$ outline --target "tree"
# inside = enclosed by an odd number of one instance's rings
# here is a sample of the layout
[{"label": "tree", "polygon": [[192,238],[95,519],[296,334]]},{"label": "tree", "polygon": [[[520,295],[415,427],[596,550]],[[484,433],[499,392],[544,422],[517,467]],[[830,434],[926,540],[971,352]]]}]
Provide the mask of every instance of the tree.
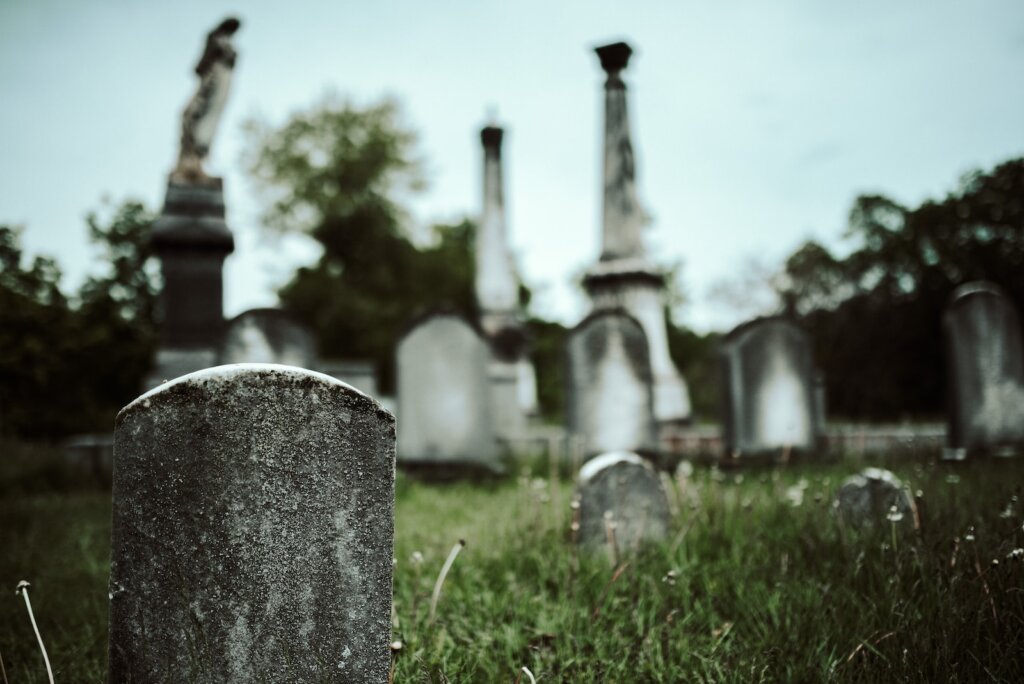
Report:
[{"label": "tree", "polygon": [[0,429],[3,433],[32,438],[55,439],[77,432],[112,429],[115,413],[139,393],[143,376],[148,370],[154,346],[153,306],[156,290],[151,270],[147,268],[148,251],[145,242],[152,216],[137,202],[126,202],[114,210],[106,224],[93,213],[88,219],[90,234],[110,266],[108,273],[88,279],[73,302],[59,288],[61,273],[54,260],[38,256],[26,267],[20,243],[20,229],[0,225]]},{"label": "tree", "polygon": [[856,418],[895,419],[911,415],[935,416],[942,410],[945,393],[941,317],[952,291],[962,283],[983,279],[998,283],[1021,309],[1024,297],[1024,158],[1003,163],[989,172],[975,171],[965,176],[955,190],[939,201],[927,201],[913,209],[880,195],[860,196],[851,210],[847,237],[856,246],[846,258],[837,258],[821,245],[811,242],[801,247],[785,263],[786,282],[782,294],[813,337],[817,361],[825,372],[829,407],[835,412]]},{"label": "tree", "polygon": [[363,108],[328,98],[308,111],[295,114],[279,129],[257,122],[246,124],[252,141],[247,164],[258,184],[271,195],[263,219],[272,230],[307,233],[320,243],[324,252],[314,265],[300,269],[279,292],[282,306],[311,328],[318,339],[322,356],[373,359],[384,392],[393,389],[393,349],[406,323],[427,308],[446,306],[474,318],[472,242],[475,230],[470,221],[434,226],[418,241],[413,239],[402,200],[423,186],[419,163],[414,154],[415,135],[401,124],[397,103],[389,101]]}]

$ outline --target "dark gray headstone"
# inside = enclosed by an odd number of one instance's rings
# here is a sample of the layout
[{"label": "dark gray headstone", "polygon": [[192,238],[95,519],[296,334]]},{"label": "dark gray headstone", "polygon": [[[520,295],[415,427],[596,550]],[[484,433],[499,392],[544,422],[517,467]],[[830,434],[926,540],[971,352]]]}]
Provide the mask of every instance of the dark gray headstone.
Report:
[{"label": "dark gray headstone", "polygon": [[812,449],[820,432],[818,410],[815,399],[813,362],[810,344],[805,334],[793,324],[778,318],[765,318],[741,325],[727,336],[722,346],[721,359],[723,371],[725,444],[727,452],[745,454],[770,452],[781,449]]},{"label": "dark gray headstone", "polygon": [[390,660],[395,420],[372,399],[328,376],[286,366],[243,364],[208,369],[174,380],[136,399],[118,414],[115,435],[110,625],[110,682],[231,682],[280,681],[382,682],[387,679]]},{"label": "dark gray headstone", "polygon": [[567,343],[568,361],[568,425],[570,434],[582,436],[586,456],[619,451],[653,453],[657,451],[656,423],[654,417],[650,360],[646,336],[639,322],[621,310],[603,310],[590,315],[570,332]]},{"label": "dark gray headstone", "polygon": [[948,383],[949,442],[953,456],[962,458],[967,452],[998,453],[1003,449],[1024,444],[1024,347],[1019,316],[1013,304],[999,288],[989,283],[978,282],[963,285],[954,292],[944,317],[947,353]]},{"label": "dark gray headstone", "polygon": [[861,473],[851,476],[844,481],[839,490],[834,505],[836,510],[842,521],[852,526],[886,525],[894,523],[915,524],[915,504],[907,487],[890,471],[877,468],[866,468]]},{"label": "dark gray headstone", "polygon": [[243,312],[228,323],[220,353],[220,363],[273,363],[308,368],[312,368],[317,365],[317,350],[312,334],[281,309],[263,308]]},{"label": "dark gray headstone", "polygon": [[398,453],[400,462],[408,464],[466,466],[495,470],[501,469],[493,425],[491,383],[489,374],[490,352],[488,344],[472,326],[455,314],[435,314],[422,321],[402,338],[397,348],[398,422]]},{"label": "dark gray headstone", "polygon": [[579,542],[584,546],[595,547],[614,543],[619,551],[633,551],[644,542],[661,540],[666,537],[670,518],[669,503],[659,475],[649,463],[635,453],[615,452],[600,455],[587,462],[580,471],[579,490],[580,514]]}]

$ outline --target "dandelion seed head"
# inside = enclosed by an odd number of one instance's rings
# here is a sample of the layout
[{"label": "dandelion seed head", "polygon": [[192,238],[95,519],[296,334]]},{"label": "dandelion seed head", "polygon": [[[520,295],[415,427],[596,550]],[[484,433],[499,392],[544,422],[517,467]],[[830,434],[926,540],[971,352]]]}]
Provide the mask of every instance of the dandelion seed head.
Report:
[{"label": "dandelion seed head", "polygon": [[899,522],[903,519],[904,515],[899,509],[896,505],[892,505],[887,515],[887,520],[893,523]]}]

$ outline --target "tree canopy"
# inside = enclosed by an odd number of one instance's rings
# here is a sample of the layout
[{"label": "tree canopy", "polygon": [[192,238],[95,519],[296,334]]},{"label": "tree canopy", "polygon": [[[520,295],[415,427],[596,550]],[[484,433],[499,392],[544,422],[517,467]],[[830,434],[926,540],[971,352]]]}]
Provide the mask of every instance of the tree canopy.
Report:
[{"label": "tree canopy", "polygon": [[87,220],[91,238],[99,247],[109,270],[87,279],[77,296],[67,297],[60,288],[61,271],[52,259],[40,256],[25,265],[19,228],[0,225],[0,432],[50,440],[76,432],[110,429],[117,411],[137,395],[150,363],[155,339],[153,317],[156,288],[147,261],[149,257],[145,239],[152,217],[139,202],[129,201],[111,210],[106,218],[91,213]]},{"label": "tree canopy", "polygon": [[263,222],[273,230],[308,233],[324,248],[316,264],[299,269],[279,293],[283,307],[313,329],[326,358],[372,358],[385,392],[394,386],[393,349],[406,324],[422,311],[441,305],[475,318],[472,247],[474,227],[470,220],[433,226],[415,241],[402,200],[424,186],[415,151],[415,135],[402,123],[397,105],[392,100],[364,107],[328,98],[307,111],[296,113],[278,129],[256,122],[248,123],[252,153],[247,161],[253,176],[270,195]]},{"label": "tree canopy", "polygon": [[806,243],[787,259],[781,297],[812,335],[818,363],[825,372],[830,412],[852,418],[885,419],[938,415],[943,409],[945,389],[941,316],[952,292],[960,283],[987,279],[1002,287],[1020,310],[1024,297],[1024,159],[1014,159],[987,172],[975,171],[962,178],[958,187],[941,200],[930,200],[911,208],[880,195],[862,195],[853,204],[846,236],[856,247],[844,257],[838,257],[817,242]]}]

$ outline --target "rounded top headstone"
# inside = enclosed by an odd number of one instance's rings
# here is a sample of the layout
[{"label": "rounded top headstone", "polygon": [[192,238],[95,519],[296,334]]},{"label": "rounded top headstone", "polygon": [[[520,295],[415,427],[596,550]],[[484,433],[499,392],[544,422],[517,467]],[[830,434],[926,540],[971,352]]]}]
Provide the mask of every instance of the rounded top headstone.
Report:
[{"label": "rounded top headstone", "polygon": [[239,363],[212,367],[194,372],[163,383],[138,397],[119,411],[116,421],[118,425],[129,415],[140,410],[149,409],[153,404],[183,397],[193,397],[198,392],[207,395],[214,395],[230,386],[249,383],[263,384],[267,381],[301,386],[310,388],[319,387],[326,391],[341,392],[362,403],[366,403],[370,409],[382,414],[393,423],[395,419],[393,415],[372,397],[336,378],[317,372],[298,367],[275,364],[249,363]]}]

